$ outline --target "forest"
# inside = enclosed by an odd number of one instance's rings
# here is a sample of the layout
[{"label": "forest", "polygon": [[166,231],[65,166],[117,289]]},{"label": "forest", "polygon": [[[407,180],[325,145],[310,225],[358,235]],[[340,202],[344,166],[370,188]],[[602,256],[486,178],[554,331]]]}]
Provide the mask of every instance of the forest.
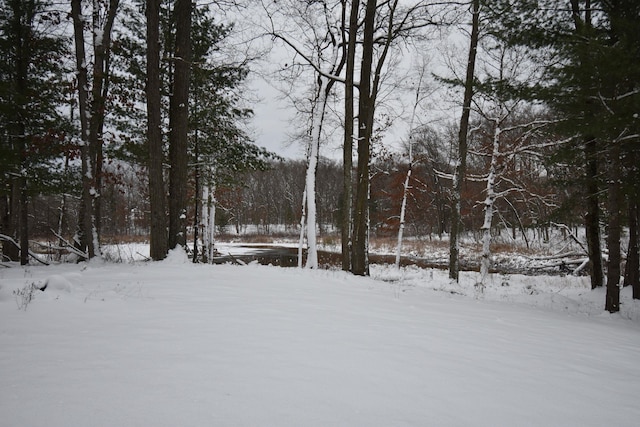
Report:
[{"label": "forest", "polygon": [[[306,0],[235,0],[214,2],[195,0],[0,0],[0,231],[2,267],[36,262],[39,242],[46,240],[84,260],[100,257],[103,241],[134,236],[149,242],[151,260],[162,260],[176,246],[188,247],[194,262],[213,262],[216,234],[288,232],[304,242],[307,268],[318,268],[317,237],[331,235],[340,241],[341,268],[356,275],[369,275],[369,243],[372,236],[397,237],[399,250],[406,237],[447,239],[449,247],[449,278],[458,281],[461,239],[471,235],[480,243],[480,285],[492,269],[492,238],[503,230],[526,243],[531,231],[543,237],[553,227],[569,234],[583,250],[592,289],[606,287],[605,310],[618,312],[621,286],[632,285],[634,299],[640,299],[640,268],[638,238],[640,183],[640,3],[635,0]],[[247,87],[254,75],[281,91],[281,100],[295,110],[289,142],[303,147],[305,159],[289,159],[258,144],[250,129],[256,100]],[[391,131],[402,123],[402,138]]]}]

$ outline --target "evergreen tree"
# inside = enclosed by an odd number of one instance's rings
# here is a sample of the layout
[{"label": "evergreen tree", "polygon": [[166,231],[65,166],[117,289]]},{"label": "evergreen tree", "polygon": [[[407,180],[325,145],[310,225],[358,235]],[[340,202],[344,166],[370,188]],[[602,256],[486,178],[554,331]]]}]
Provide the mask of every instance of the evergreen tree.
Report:
[{"label": "evergreen tree", "polygon": [[[241,90],[248,73],[246,58],[227,55],[226,40],[233,30],[233,26],[217,22],[208,5],[198,5],[192,12],[190,88],[188,106],[189,112],[187,158],[187,176],[195,179],[184,184],[187,191],[194,186],[195,200],[196,210],[188,209],[184,215],[194,213],[194,224],[199,224],[202,218],[198,218],[204,185],[212,189],[216,186],[235,181],[244,170],[264,169],[273,155],[253,144],[247,134],[241,130],[242,123],[252,117],[252,111],[241,106]],[[129,5],[124,25],[125,29],[115,40],[114,47],[116,71],[114,93],[116,113],[114,123],[118,130],[119,142],[111,151],[112,156],[147,165],[149,161],[145,128],[138,125],[147,121],[145,106],[135,103],[132,99],[146,99],[146,64],[144,24],[145,3]],[[164,163],[169,163],[168,148],[170,96],[175,73],[173,57],[176,23],[171,8],[172,2],[161,0],[159,12],[159,42],[160,122]],[[196,233],[200,231],[201,226],[195,228]]]},{"label": "evergreen tree", "polygon": [[240,107],[241,101],[238,93],[248,73],[248,69],[242,63],[238,64],[221,53],[224,42],[233,30],[233,26],[217,23],[206,6],[194,11],[192,38],[193,67],[191,77],[190,116],[190,138],[189,151],[195,187],[194,232],[194,261],[198,260],[198,241],[200,232],[204,250],[202,259],[211,262],[213,224],[216,201],[215,190],[220,185],[227,185],[236,183],[240,173],[251,170],[265,170],[274,155],[250,142],[248,135],[240,129],[240,124],[252,116],[252,110]]},{"label": "evergreen tree", "polygon": [[60,108],[64,101],[64,75],[65,39],[59,35],[60,14],[52,9],[50,2],[43,0],[2,0],[0,4],[0,155],[2,162],[0,177],[0,233],[14,241],[4,238],[3,255],[17,261],[18,252],[14,240],[19,240],[19,256],[21,264],[28,264],[28,201],[31,194],[47,191],[47,184],[53,184],[57,172],[61,172],[61,162],[57,162],[64,149],[66,122],[60,115]]},{"label": "evergreen tree", "polygon": [[638,151],[639,133],[638,107],[640,102],[640,4],[634,0],[571,0],[567,3],[548,0],[522,0],[514,1],[499,0],[486,3],[493,21],[497,23],[493,31],[508,42],[529,47],[535,56],[536,61],[547,65],[545,83],[534,88],[530,93],[531,98],[545,102],[563,120],[556,130],[574,139],[562,159],[583,170],[586,205],[586,224],[592,270],[592,287],[601,285],[599,226],[602,206],[599,201],[600,194],[606,194],[607,243],[609,251],[606,310],[613,312],[618,311],[620,264],[620,237],[622,202],[636,191],[637,183],[622,186],[621,179],[624,174],[625,160]]}]

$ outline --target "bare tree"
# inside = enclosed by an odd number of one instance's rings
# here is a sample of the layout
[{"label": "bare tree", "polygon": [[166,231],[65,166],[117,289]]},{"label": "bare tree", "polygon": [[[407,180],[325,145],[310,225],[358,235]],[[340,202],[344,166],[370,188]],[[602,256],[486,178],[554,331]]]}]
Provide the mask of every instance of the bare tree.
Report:
[{"label": "bare tree", "polygon": [[[295,52],[297,58],[301,58],[304,66],[309,67],[321,78],[327,78],[327,86],[334,82],[346,83],[345,112],[345,128],[343,152],[344,163],[342,245],[343,252],[342,262],[343,268],[350,268],[354,274],[368,275],[367,249],[369,196],[369,165],[371,154],[371,144],[375,119],[375,108],[385,72],[387,58],[394,42],[408,37],[417,30],[432,24],[434,20],[429,11],[432,2],[422,1],[402,9],[397,0],[379,3],[373,0],[366,1],[363,24],[358,24],[359,1],[351,2],[351,8],[345,0],[338,3],[314,2],[287,6],[277,5],[278,12],[286,15],[288,8],[300,7],[305,11],[321,8],[315,16],[321,16],[325,23],[322,27],[315,25],[307,26],[314,20],[307,15],[291,15],[286,29],[277,29],[274,23],[274,9],[262,3],[271,21],[271,26],[266,32],[270,36],[281,40]],[[342,54],[339,61],[318,62],[314,56],[326,35],[332,37],[332,43],[340,47]],[[352,161],[352,140],[357,133],[358,162],[354,202],[351,210]],[[297,23],[296,19],[302,19],[305,26],[304,36],[291,34],[292,23]],[[358,88],[357,132],[355,132],[353,107],[354,87]],[[360,78],[356,84],[354,76],[357,53],[361,53]],[[341,75],[343,67],[348,62],[346,77]],[[320,66],[333,63],[339,64],[336,68]],[[338,19],[333,15],[336,9],[340,11]],[[346,221],[351,211],[351,224]],[[349,249],[350,255],[344,254]]]},{"label": "bare tree", "polygon": [[[71,0],[71,15],[74,25],[74,29],[77,75],[79,116],[81,127],[82,190],[81,246],[86,249],[89,258],[100,255],[99,240],[100,206],[99,202],[102,165],[102,140],[105,115],[105,104],[108,93],[109,81],[109,65],[112,30],[120,0],[99,1],[93,0],[91,4],[91,22],[84,16],[82,0]],[[85,25],[91,23],[90,28],[92,40],[93,57],[91,85],[88,76],[88,65],[85,44]]]},{"label": "bare tree", "polygon": [[365,9],[364,22],[362,56],[360,72],[358,115],[358,139],[357,150],[358,156],[356,176],[356,191],[353,215],[353,228],[351,270],[356,275],[369,275],[368,257],[369,203],[370,178],[369,173],[371,148],[370,147],[373,128],[375,97],[372,88],[371,79],[373,68],[375,20],[377,0],[367,0]]},{"label": "bare tree", "polygon": [[354,121],[354,82],[356,47],[356,42],[358,31],[358,19],[360,4],[360,0],[352,0],[348,9],[346,0],[343,0],[343,17],[349,8],[349,17],[348,24],[345,16],[343,20],[342,36],[343,40],[343,48],[346,49],[344,55],[346,59],[344,123],[343,156],[343,185],[341,231],[342,265],[343,271],[349,271],[351,267],[351,238],[352,226],[351,217],[352,213],[353,161]]},{"label": "bare tree", "polygon": [[[283,13],[295,13],[293,21],[298,23],[301,31],[305,35],[301,42],[297,40],[285,30],[276,28],[275,18],[277,14],[265,7],[271,24],[268,33],[281,41],[303,59],[304,65],[311,68],[316,76],[317,86],[311,104],[311,114],[310,139],[308,153],[308,162],[303,199],[307,202],[303,210],[302,229],[306,218],[307,257],[306,268],[318,268],[317,251],[317,216],[316,177],[323,126],[330,94],[336,81],[341,79],[340,75],[345,63],[345,51],[339,44],[340,36],[344,36],[344,31],[340,32],[340,28],[344,28],[344,9],[346,2],[341,2],[342,12],[337,18],[330,5],[322,4],[289,5],[291,11],[285,9]],[[303,235],[301,230],[301,247]]]},{"label": "bare tree", "polygon": [[464,87],[463,109],[460,121],[460,125],[458,137],[458,158],[455,169],[452,184],[452,199],[450,241],[449,278],[458,281],[459,279],[459,238],[461,223],[461,202],[462,186],[466,175],[467,155],[467,143],[472,100],[473,96],[476,56],[479,38],[479,24],[480,4],[479,0],[473,0],[472,5],[472,24],[468,57]]},{"label": "bare tree", "polygon": [[413,148],[414,144],[414,124],[416,113],[418,106],[421,101],[421,95],[423,82],[426,70],[426,64],[423,62],[419,72],[419,76],[416,88],[415,98],[413,104],[408,133],[408,164],[407,173],[404,182],[403,187],[401,207],[400,211],[396,253],[396,268],[400,268],[400,262],[403,239],[403,235],[405,226],[405,217],[407,205],[407,201],[410,191],[410,181],[413,170],[414,158],[414,152]]}]

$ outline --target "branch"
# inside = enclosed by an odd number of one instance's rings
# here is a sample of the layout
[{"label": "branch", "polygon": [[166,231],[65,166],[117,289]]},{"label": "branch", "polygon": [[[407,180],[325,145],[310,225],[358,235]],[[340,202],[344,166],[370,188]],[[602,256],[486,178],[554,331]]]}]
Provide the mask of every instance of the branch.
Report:
[{"label": "branch", "polygon": [[[22,250],[20,246],[14,239],[9,236],[2,234],[0,234],[0,241],[6,241],[12,244],[20,250]],[[38,256],[30,250],[28,250],[28,255],[29,255],[37,261],[45,265],[49,265],[50,264],[38,258]]]},{"label": "branch", "polygon": [[581,247],[584,252],[584,253],[588,254],[589,253],[580,240],[575,236],[567,225],[553,222],[550,222],[551,225],[565,230],[569,233],[569,237],[570,237]]},{"label": "branch", "polygon": [[69,242],[60,235],[51,229],[51,232],[61,241],[67,245],[66,248],[67,249],[79,256],[85,259],[89,259],[89,258],[88,254],[84,252],[79,249],[74,245]]}]

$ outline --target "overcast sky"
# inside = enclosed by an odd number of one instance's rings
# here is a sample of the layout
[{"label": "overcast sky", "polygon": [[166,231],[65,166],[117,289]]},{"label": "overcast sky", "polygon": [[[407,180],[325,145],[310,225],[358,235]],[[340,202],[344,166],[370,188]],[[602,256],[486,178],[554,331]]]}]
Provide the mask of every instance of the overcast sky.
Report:
[{"label": "overcast sky", "polygon": [[[425,80],[426,84],[421,93],[422,100],[417,108],[413,128],[428,122],[437,126],[455,119],[459,112],[457,97],[434,82],[433,73],[443,75],[449,73],[444,58],[451,55],[466,57],[464,38],[453,36],[441,41],[425,43],[419,55],[405,47],[398,56],[394,71],[404,88],[382,89],[380,97],[383,105],[376,109],[378,118],[385,115],[391,118],[392,126],[384,132],[383,143],[393,151],[399,151],[408,138],[412,107],[416,94],[415,89],[418,79],[417,74],[424,55],[426,63]],[[292,142],[292,134],[309,124],[302,118],[296,118],[295,111],[290,100],[283,99],[282,91],[275,87],[280,86],[271,73],[292,61],[294,54],[292,50],[281,45],[275,45],[268,56],[262,60],[252,64],[249,79],[249,88],[252,94],[250,106],[255,114],[249,125],[251,134],[255,143],[286,158],[305,158],[305,148],[301,142]],[[338,130],[331,135],[329,140],[321,149],[320,156],[338,159],[342,158],[342,132]],[[246,10],[242,17],[236,16],[236,22],[246,22]],[[258,8],[250,19],[258,19],[261,12]]]}]

